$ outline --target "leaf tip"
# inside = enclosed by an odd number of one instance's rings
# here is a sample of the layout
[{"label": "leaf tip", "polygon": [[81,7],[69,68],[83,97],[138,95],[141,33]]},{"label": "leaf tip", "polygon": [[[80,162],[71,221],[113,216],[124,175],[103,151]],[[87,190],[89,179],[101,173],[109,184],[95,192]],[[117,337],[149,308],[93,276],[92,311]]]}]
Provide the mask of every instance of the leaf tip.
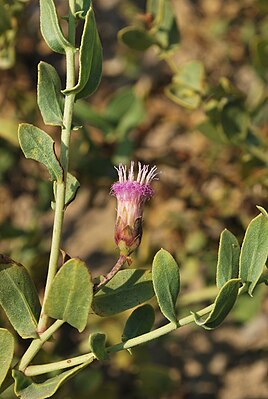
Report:
[{"label": "leaf tip", "polygon": [[256,207],[261,213],[261,214],[267,218],[268,218],[268,214],[266,210],[261,206],[256,205]]}]

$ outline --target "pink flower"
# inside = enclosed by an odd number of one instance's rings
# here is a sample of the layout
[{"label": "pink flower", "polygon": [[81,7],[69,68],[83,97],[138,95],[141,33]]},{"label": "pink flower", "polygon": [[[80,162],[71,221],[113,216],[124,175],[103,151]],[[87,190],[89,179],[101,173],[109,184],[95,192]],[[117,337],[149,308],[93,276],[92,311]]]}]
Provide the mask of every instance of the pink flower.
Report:
[{"label": "pink flower", "polygon": [[154,166],[149,170],[149,165],[143,165],[143,167],[139,161],[138,166],[138,172],[136,180],[134,174],[134,162],[132,162],[128,171],[127,167],[121,164],[116,169],[118,173],[119,181],[113,184],[111,190],[111,194],[117,198],[117,218],[115,228],[115,241],[122,255],[128,256],[140,245],[142,234],[142,219],[144,203],[151,198],[154,194],[151,184],[152,180],[157,179],[158,174],[156,166]]}]

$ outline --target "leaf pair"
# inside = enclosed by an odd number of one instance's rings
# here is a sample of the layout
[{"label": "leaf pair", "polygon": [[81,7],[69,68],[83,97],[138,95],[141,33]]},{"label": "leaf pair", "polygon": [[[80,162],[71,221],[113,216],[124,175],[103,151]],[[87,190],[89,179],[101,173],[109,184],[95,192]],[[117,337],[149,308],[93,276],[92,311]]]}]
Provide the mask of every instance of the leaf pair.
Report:
[{"label": "leaf pair", "polygon": [[262,273],[268,254],[268,217],[266,212],[263,208],[258,207],[261,213],[251,221],[247,228],[240,252],[239,244],[234,235],[225,229],[221,235],[218,258],[216,283],[219,288],[220,288],[231,279],[239,277],[244,284],[248,284],[248,293],[252,296],[253,291]]}]

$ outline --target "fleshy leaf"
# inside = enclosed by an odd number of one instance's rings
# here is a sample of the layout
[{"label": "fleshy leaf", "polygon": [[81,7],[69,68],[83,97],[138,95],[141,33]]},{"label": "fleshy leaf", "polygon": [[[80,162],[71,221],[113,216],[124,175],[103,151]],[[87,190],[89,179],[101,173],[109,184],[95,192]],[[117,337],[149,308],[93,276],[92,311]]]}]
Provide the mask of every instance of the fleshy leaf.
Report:
[{"label": "fleshy leaf", "polygon": [[93,311],[98,315],[103,316],[108,316],[119,313],[128,309],[130,309],[152,298],[154,294],[151,277],[151,272],[146,270],[138,269],[129,269],[120,271],[94,295],[92,307]]},{"label": "fleshy leaf", "polygon": [[46,314],[51,318],[63,320],[79,330],[79,332],[83,331],[86,326],[93,295],[93,285],[89,271],[85,263],[79,259],[73,258],[65,263],[59,270],[54,279],[46,300],[44,309]]},{"label": "fleshy leaf", "polygon": [[156,44],[155,39],[148,33],[144,30],[139,28],[133,27],[126,27],[119,31],[118,36],[119,40],[120,40],[127,46],[132,49],[139,51],[144,51],[154,44]]},{"label": "fleshy leaf", "polygon": [[161,248],[157,253],[154,258],[152,268],[152,276],[154,289],[158,302],[161,311],[166,318],[173,323],[177,324],[177,320],[175,307],[180,288],[180,279],[179,268],[175,260],[169,252]]},{"label": "fleshy leaf", "polygon": [[60,79],[57,72],[53,66],[49,64],[44,62],[40,62],[38,68],[38,79],[37,100],[39,108],[43,118],[45,124],[58,126],[62,126],[63,120],[63,96],[61,92],[61,84]]},{"label": "fleshy leaf", "polygon": [[260,214],[251,221],[247,228],[241,249],[239,268],[240,276],[242,283],[249,283],[248,292],[252,297],[252,293],[262,273],[268,254],[268,218],[265,210],[259,207],[259,208],[263,213]]},{"label": "fleshy leaf", "polygon": [[30,378],[25,376],[22,372],[13,369],[13,377],[15,381],[15,392],[18,397],[22,399],[45,399],[50,397],[54,395],[61,385],[68,379],[73,376],[79,371],[87,366],[93,359],[90,362],[79,365],[56,376],[49,379],[42,383],[36,383]]},{"label": "fleshy leaf", "polygon": [[96,37],[94,42],[93,57],[89,77],[83,89],[76,95],[76,99],[79,99],[86,98],[93,94],[98,87],[100,83],[102,74],[102,47],[98,32],[96,30]]},{"label": "fleshy leaf", "polygon": [[[87,84],[91,77],[91,71],[94,57],[94,50],[97,50],[95,44],[97,41],[98,34],[95,19],[94,12],[91,7],[87,13],[85,21],[84,26],[81,42],[80,50],[79,63],[79,72],[78,83],[72,88],[64,90],[64,94],[74,93],[77,94],[82,91]],[[94,76],[91,78],[94,79]]]},{"label": "fleshy leaf", "polygon": [[145,304],[135,309],[128,318],[126,323],[124,329],[122,336],[122,340],[123,342],[148,332],[150,331],[154,323],[155,317],[154,310],[151,305]]},{"label": "fleshy leaf", "polygon": [[90,335],[89,340],[91,350],[95,356],[98,360],[106,360],[108,357],[107,352],[105,347],[106,341],[106,335],[102,333],[94,333]]},{"label": "fleshy leaf", "polygon": [[224,284],[218,294],[215,300],[214,307],[208,316],[204,319],[198,315],[198,311],[197,313],[192,312],[194,315],[196,324],[208,330],[213,329],[217,327],[222,323],[229,313],[233,307],[236,301],[238,294],[240,284],[241,280],[239,279],[231,279]]},{"label": "fleshy leaf", "polygon": [[26,269],[22,266],[6,256],[0,255],[0,304],[3,308],[10,322],[14,328],[22,338],[35,338],[37,335],[36,330],[38,317],[40,312],[40,305],[38,296],[34,285]]},{"label": "fleshy leaf", "polygon": [[218,255],[217,270],[216,279],[217,287],[220,288],[229,280],[238,277],[239,269],[239,263],[240,247],[238,242],[235,236],[229,231],[226,228],[221,234]]},{"label": "fleshy leaf", "polygon": [[62,175],[63,175],[61,166],[55,154],[54,147],[55,144],[52,138],[46,133],[42,130],[30,124],[23,123],[19,125],[19,133],[18,131],[20,145],[23,152],[26,158],[30,158],[39,162],[46,166],[53,180],[62,180]]},{"label": "fleshy leaf", "polygon": [[13,358],[14,350],[14,339],[11,333],[7,330],[3,328],[0,328],[0,346],[1,350],[0,363],[0,388],[6,376],[11,364]]},{"label": "fleshy leaf", "polygon": [[40,0],[40,22],[41,32],[47,44],[53,51],[61,54],[65,54],[66,50],[73,48],[69,42],[66,39],[63,34],[59,23],[57,14],[55,6],[53,0]]}]

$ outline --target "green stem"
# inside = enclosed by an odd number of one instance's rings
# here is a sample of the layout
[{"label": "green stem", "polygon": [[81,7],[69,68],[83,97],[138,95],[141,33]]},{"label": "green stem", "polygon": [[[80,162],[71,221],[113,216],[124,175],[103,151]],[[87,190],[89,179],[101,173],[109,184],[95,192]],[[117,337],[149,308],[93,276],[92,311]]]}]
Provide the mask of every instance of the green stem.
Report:
[{"label": "green stem", "polygon": [[88,363],[88,364],[95,359],[95,357],[93,353],[87,353],[87,354],[64,360],[52,363],[41,365],[36,365],[28,366],[25,370],[25,372],[24,372],[26,376],[35,376],[51,372],[69,368],[84,363]]},{"label": "green stem", "polygon": [[[171,322],[157,329],[134,338],[128,340],[107,348],[107,353],[112,353],[120,351],[125,349],[129,349],[139,345],[153,340],[169,333],[187,324],[194,322],[194,315],[190,315],[179,320],[177,326],[175,323]],[[43,365],[34,365],[30,366],[25,369],[25,374],[29,376],[33,376],[43,374],[48,372],[62,369],[74,366],[86,362],[93,361],[95,357],[93,353],[89,353],[72,358],[61,361]],[[202,316],[210,312],[213,308],[214,304],[212,304],[201,310],[196,313],[200,316]]]},{"label": "green stem", "polygon": [[29,347],[21,359],[19,363],[18,368],[21,372],[22,371],[24,370],[39,351],[43,345],[53,334],[56,331],[61,327],[64,322],[64,321],[60,320],[56,320],[39,338],[32,341]]},{"label": "green stem", "polygon": [[[112,353],[120,351],[126,349],[130,349],[141,344],[143,344],[158,338],[171,332],[181,327],[194,322],[195,318],[193,314],[192,314],[179,320],[177,324],[171,322],[159,328],[149,332],[107,348],[107,353]],[[47,373],[53,371],[64,369],[78,365],[84,363],[89,363],[95,359],[95,355],[91,352],[86,354],[60,361],[42,365],[36,365],[28,366],[25,370],[25,375],[30,376],[34,376]],[[214,307],[214,303],[196,312],[198,316],[203,316],[211,312]],[[267,283],[268,275],[266,273],[259,279],[258,284]],[[246,285],[239,289],[239,296],[247,291]],[[209,295],[212,295],[212,288],[210,293],[208,290]]]},{"label": "green stem", "polygon": [[[69,150],[72,125],[72,118],[75,98],[75,94],[70,94],[65,97],[63,120],[63,126],[61,134],[61,147],[60,160],[63,171],[63,180],[56,182],[56,200],[54,221],[51,248],[46,285],[44,295],[43,304],[37,330],[40,335],[47,329],[48,317],[44,311],[44,305],[53,280],[57,271],[60,249],[65,207],[65,197],[67,176],[69,164]],[[72,88],[75,84],[75,52],[72,47],[66,51],[66,88]],[[75,19],[71,11],[74,1],[70,0],[69,25],[69,38],[73,43],[75,40]]]}]

